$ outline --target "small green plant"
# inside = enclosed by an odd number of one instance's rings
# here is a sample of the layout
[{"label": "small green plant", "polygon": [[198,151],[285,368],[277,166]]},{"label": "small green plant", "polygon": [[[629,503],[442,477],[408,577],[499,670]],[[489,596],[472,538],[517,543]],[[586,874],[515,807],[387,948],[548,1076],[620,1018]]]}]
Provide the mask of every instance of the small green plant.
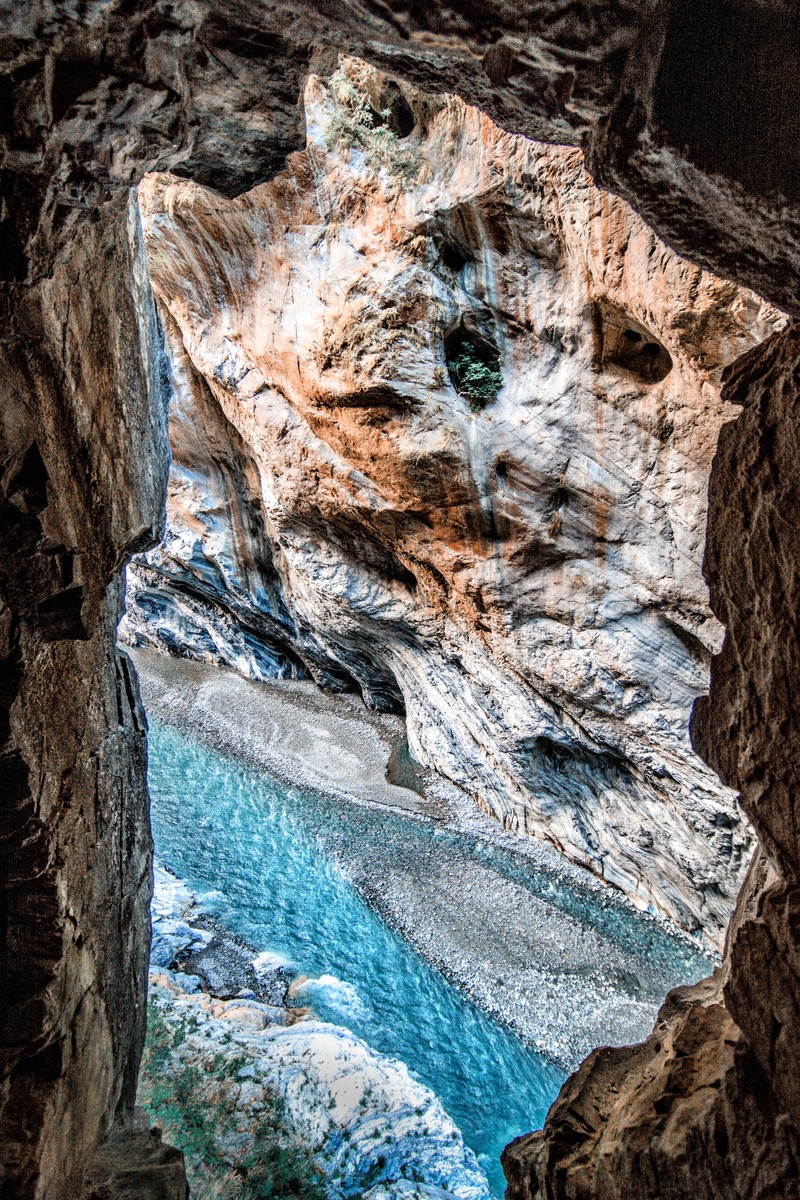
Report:
[{"label": "small green plant", "polygon": [[344,151],[358,149],[363,152],[368,166],[375,171],[385,166],[402,186],[408,188],[416,182],[423,164],[418,152],[400,146],[398,135],[388,126],[389,110],[376,111],[371,105],[368,96],[340,69],[330,77],[330,89],[336,101],[336,108],[329,118],[325,133],[326,142],[331,147],[335,146]]},{"label": "small green plant", "polygon": [[503,382],[498,353],[479,346],[471,340],[462,338],[452,349],[447,359],[447,366],[452,383],[460,395],[466,399],[473,412],[480,412],[489,403],[496,399]]},{"label": "small green plant", "polygon": [[247,1061],[246,1057],[204,1052],[186,1044],[189,1036],[197,1030],[197,1019],[184,1016],[166,1017],[159,1005],[151,1001],[148,1007],[148,1033],[141,1067],[138,1100],[156,1125],[161,1126],[166,1140],[184,1151],[193,1198],[203,1200],[325,1200],[325,1181],[290,1129],[283,1098],[265,1088],[257,1115],[244,1122],[238,1104],[240,1092],[235,1075]]}]

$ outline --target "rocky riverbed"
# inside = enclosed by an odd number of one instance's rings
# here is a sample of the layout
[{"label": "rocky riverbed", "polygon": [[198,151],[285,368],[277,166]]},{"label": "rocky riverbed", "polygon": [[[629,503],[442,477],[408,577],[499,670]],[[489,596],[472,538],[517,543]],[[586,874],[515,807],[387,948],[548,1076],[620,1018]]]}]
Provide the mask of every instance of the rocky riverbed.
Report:
[{"label": "rocky riverbed", "polygon": [[[416,783],[417,791],[386,781],[390,760],[396,769],[404,735],[402,718],[369,712],[351,696],[328,696],[309,683],[258,684],[217,668],[137,650],[134,654],[147,709],[155,717],[294,786],[309,788],[326,797],[319,821],[321,842],[369,904],[431,964],[440,970],[485,1010],[559,1066],[570,1070],[597,1044],[625,1044],[645,1037],[667,989],[706,974],[712,964],[693,942],[658,918],[637,912],[615,891],[563,859],[552,847],[501,830],[456,788],[428,772],[415,771],[406,761],[404,779]],[[251,972],[234,976],[239,984],[257,992]]]}]

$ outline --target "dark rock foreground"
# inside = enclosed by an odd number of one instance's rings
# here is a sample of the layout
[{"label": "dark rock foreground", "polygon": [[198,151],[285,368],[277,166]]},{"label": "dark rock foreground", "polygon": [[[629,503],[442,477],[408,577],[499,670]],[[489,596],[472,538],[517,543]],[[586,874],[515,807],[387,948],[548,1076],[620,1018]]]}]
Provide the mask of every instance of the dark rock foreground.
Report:
[{"label": "dark rock foreground", "polygon": [[[186,1188],[168,1154],[131,1124],[144,1027],[152,860],[145,781],[145,732],[134,673],[115,645],[124,563],[161,539],[168,468],[165,372],[131,188],[151,170],[167,171],[234,196],[277,174],[304,139],[299,98],[308,73],[331,73],[342,50],[425,92],[457,94],[511,132],[584,149],[595,182],[622,195],[671,246],[696,263],[755,291],[793,316],[798,313],[798,11],[792,3],[591,0],[582,5],[346,3],[60,3],[6,4],[2,8],[2,205],[0,209],[0,507],[0,727],[2,774],[0,969],[5,986],[0,1043],[0,1196],[74,1200],[97,1178],[104,1199],[127,1194],[110,1158],[120,1154],[143,1181],[154,1154],[167,1156],[137,1195],[183,1200]],[[637,1049],[595,1053],[566,1085],[543,1131],[506,1152],[510,1197],[777,1200],[798,1195],[800,988],[798,793],[798,547],[800,342],[792,326],[728,368],[727,398],[743,407],[739,421],[724,427],[713,467],[705,570],[716,615],[728,632],[692,726],[696,747],[741,798],[761,844],[732,921],[724,967],[715,981],[668,999],[652,1038]]]}]

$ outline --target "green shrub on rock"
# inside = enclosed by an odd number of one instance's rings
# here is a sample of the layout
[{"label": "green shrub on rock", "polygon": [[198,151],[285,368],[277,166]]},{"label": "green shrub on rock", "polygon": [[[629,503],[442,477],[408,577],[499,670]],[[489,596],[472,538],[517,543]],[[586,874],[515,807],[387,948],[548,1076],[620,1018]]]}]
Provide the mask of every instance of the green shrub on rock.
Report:
[{"label": "green shrub on rock", "polygon": [[187,1040],[196,1029],[196,1021],[186,1016],[167,1018],[159,1005],[151,1001],[148,1007],[148,1030],[140,1075],[138,1101],[169,1142],[183,1150],[193,1199],[201,1200],[324,1200],[326,1189],[324,1179],[288,1125],[283,1097],[263,1088],[256,1114],[243,1118],[240,1102],[241,1085],[236,1076],[246,1064],[246,1056],[188,1051]]},{"label": "green shrub on rock", "polygon": [[503,380],[497,352],[480,346],[473,340],[463,337],[449,348],[447,356],[447,367],[453,385],[458,393],[465,398],[474,412],[480,411],[489,403],[495,400],[502,386]]},{"label": "green shrub on rock", "polygon": [[422,164],[421,156],[415,151],[402,147],[398,136],[388,125],[389,110],[377,111],[373,108],[367,95],[340,68],[329,80],[330,89],[336,101],[336,107],[328,121],[325,136],[328,145],[346,152],[352,149],[362,150],[367,164],[374,172],[385,166],[404,187],[410,187],[418,178]]}]

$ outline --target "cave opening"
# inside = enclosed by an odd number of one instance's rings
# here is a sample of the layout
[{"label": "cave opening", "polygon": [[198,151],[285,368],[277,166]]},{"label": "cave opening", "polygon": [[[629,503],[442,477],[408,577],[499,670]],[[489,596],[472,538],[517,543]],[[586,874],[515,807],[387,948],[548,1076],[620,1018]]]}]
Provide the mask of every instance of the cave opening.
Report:
[{"label": "cave opening", "polygon": [[[683,591],[676,615],[672,531],[703,519],[702,487],[714,448],[686,411],[687,395],[704,412],[700,428],[720,428],[722,366],[782,322],[780,314],[671,256],[634,212],[599,192],[581,170],[539,192],[539,202],[576,215],[547,253],[548,219],[520,215],[517,192],[468,205],[470,160],[449,146],[481,117],[451,101],[406,121],[404,153],[428,163],[425,173],[395,171],[394,151],[375,148],[393,90],[361,62],[340,63],[331,80],[310,78],[305,95],[309,149],[275,179],[235,199],[162,173],[146,176],[139,188],[139,214],[170,365],[170,471],[165,539],[128,567],[128,608],[119,631],[135,661],[151,726],[150,783],[157,858],[153,999],[140,1093],[152,1117],[187,1154],[191,1179],[204,1188],[215,1173],[188,1139],[174,1092],[158,1087],[158,1073],[185,1036],[174,1005],[296,1031],[306,1062],[308,1095],[270,1135],[292,1163],[304,1161],[296,1130],[323,1111],[335,1114],[306,1186],[361,1188],[424,1171],[418,1147],[450,1190],[502,1196],[501,1153],[530,1111],[540,1123],[566,1072],[597,1044],[643,1037],[670,985],[697,981],[711,970],[753,840],[734,800],[681,743],[693,700],[706,686],[711,632],[696,543],[680,546]],[[323,1081],[303,1027],[337,1028],[338,1055],[351,1071],[359,1060],[354,1037],[369,1045],[372,1083],[353,1111]],[[413,1147],[390,1104],[370,1101],[399,1059],[419,1082]],[[613,210],[620,248],[586,239],[578,214],[586,193]],[[596,656],[592,685],[557,682],[599,637],[617,637],[613,669]],[[651,657],[627,657],[611,613],[642,587],[649,595],[627,616]],[[298,1052],[289,1038],[257,1076],[283,1096]],[[514,188],[531,187],[537,154],[555,178],[569,154],[531,142]],[[529,317],[534,295],[555,311],[578,285],[585,296],[558,328]],[[215,1027],[204,1019],[189,1039],[187,1079],[208,1060]],[[567,584],[571,590],[558,619],[570,633],[555,644],[538,607]],[[687,309],[726,308],[726,345],[687,319]],[[432,863],[458,922],[443,922],[429,888]],[[494,817],[474,841],[463,822],[463,805]],[[517,654],[517,692],[496,670],[501,655]],[[518,276],[523,262],[537,282],[503,291],[488,282]],[[362,1111],[381,1123],[379,1153],[358,1125]],[[471,248],[440,232],[456,209]],[[625,486],[618,496],[590,479],[612,469]],[[586,587],[575,609],[576,567],[605,581]],[[429,623],[444,616],[461,633],[430,639]],[[226,1056],[216,1054],[210,1076],[226,1095]],[[663,487],[669,482],[672,525],[659,531]],[[311,170],[318,190],[310,206],[297,185]],[[669,759],[678,751],[692,782],[679,785]],[[499,632],[533,638],[527,658]],[[618,286],[615,253],[629,255],[625,287]],[[228,1127],[227,1100],[215,1104],[212,1125]],[[564,689],[583,714],[578,725],[566,718]],[[205,1158],[226,1158],[218,1136],[210,1136]],[[383,207],[405,229],[388,240]],[[365,258],[381,282],[372,290],[362,282]],[[638,237],[644,258],[637,274],[629,254]],[[484,582],[489,566],[504,573],[492,591]],[[430,188],[437,187],[440,215],[430,219]],[[699,827],[689,839],[683,831],[688,810]],[[185,834],[195,824],[206,830],[199,845]],[[504,950],[511,919],[518,953]],[[462,541],[458,575],[448,555]],[[652,711],[668,735],[652,734]],[[503,922],[490,909],[504,895]],[[211,236],[225,256],[206,253]]]},{"label": "cave opening", "polygon": [[[705,1045],[738,1114],[757,1080],[761,1105],[740,1144],[774,1146],[771,1179],[790,1161],[791,1059],[779,1045],[784,1083],[772,1079],[768,1003],[751,985],[791,896],[792,831],[751,802],[769,774],[769,727],[791,741],[791,719],[769,721],[751,774],[713,704],[740,705],[730,661],[705,699],[724,612],[742,662],[758,660],[728,583],[754,590],[720,531],[737,495],[742,527],[762,521],[748,487],[793,513],[790,466],[771,463],[786,431],[794,335],[783,314],[754,293],[681,260],[625,202],[599,190],[570,144],[505,133],[484,81],[464,99],[431,88],[399,51],[371,67],[253,28],[228,35],[218,13],[188,57],[160,53],[108,81],[105,61],[72,46],[16,66],[2,84],[19,128],[1,221],[11,252],[2,275],[23,303],[12,321],[3,434],[4,805],[10,830],[1,947],[19,960],[10,977],[8,1100],[0,1108],[12,1194],[97,1200],[131,1186],[179,1200],[230,1185],[232,1195],[490,1197],[539,1195],[554,1171],[591,1181],[595,1151],[576,1169],[565,1157],[611,1128],[623,1195],[640,1167],[607,1104],[633,1062],[626,1109],[638,1123],[637,1071],[655,1078],[654,1120],[693,1124],[693,1084],[665,1093],[671,1041],[646,1034],[669,987],[690,982],[660,1010],[676,1047]],[[251,135],[238,150],[214,98],[194,110],[215,132],[189,153],[170,110],[197,86],[197,69],[240,90],[232,107]],[[494,32],[480,68],[495,89],[530,87],[530,59]],[[656,81],[658,125],[669,139],[669,74],[685,75],[692,60],[673,21]],[[63,126],[64,170],[44,210],[32,153]],[[549,121],[570,99],[576,73],[559,62],[531,91]],[[144,1015],[151,812],[156,839],[148,1036],[134,1114]],[[712,1112],[721,1197],[734,1196],[739,1149]],[[689,747],[685,725],[696,698],[693,736],[766,838],[747,873],[755,837],[734,795]],[[77,128],[100,113],[108,120],[97,176]],[[720,429],[708,556],[713,612],[702,576],[707,487]],[[181,23],[155,20],[119,56],[166,37],[181,46]],[[703,982],[719,952],[739,887],[746,889],[723,972]],[[151,97],[152,81],[173,59],[190,73]],[[468,246],[430,236],[458,210]],[[614,1045],[590,1081],[580,1060],[599,1043]],[[721,167],[694,124],[688,154]],[[75,200],[84,187],[104,216],[86,223]],[[734,433],[723,421],[752,392],[757,396]],[[138,211],[114,190],[141,177]],[[68,1147],[55,1125],[66,1113],[81,1145]],[[303,81],[304,138],[289,115]],[[138,153],[141,132],[178,150]],[[132,557],[118,645],[122,566]],[[282,66],[249,80],[281,45]],[[758,895],[766,936],[750,926]],[[150,811],[144,777],[149,722]]]},{"label": "cave opening", "polygon": [[608,300],[598,302],[595,319],[598,332],[600,366],[607,368],[621,368],[646,383],[658,383],[668,375],[673,365],[669,352],[646,327],[631,320],[629,315]]}]

